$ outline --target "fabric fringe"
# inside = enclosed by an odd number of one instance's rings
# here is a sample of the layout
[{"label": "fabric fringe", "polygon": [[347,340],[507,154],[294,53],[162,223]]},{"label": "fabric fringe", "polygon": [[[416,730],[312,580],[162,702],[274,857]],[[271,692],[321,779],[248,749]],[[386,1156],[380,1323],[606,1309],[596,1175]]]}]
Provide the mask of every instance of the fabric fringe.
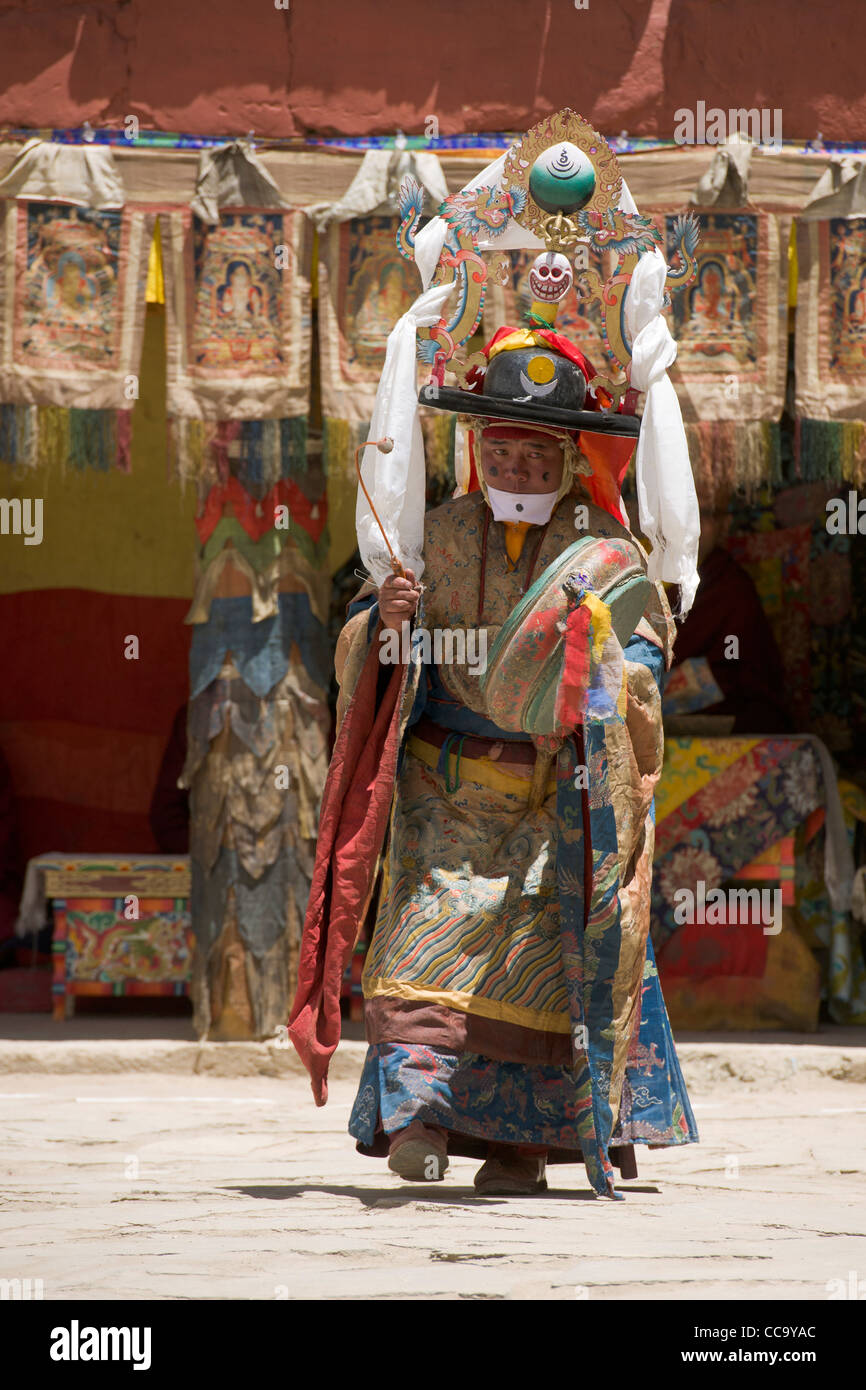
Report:
[{"label": "fabric fringe", "polygon": [[132,413],[130,409],[116,412],[116,452],[115,456],[116,466],[122,471],[127,473],[131,471],[132,414]]},{"label": "fabric fringe", "polygon": [[226,483],[232,475],[237,477],[247,491],[256,496],[265,495],[279,480],[304,478],[307,468],[307,417],[300,416],[280,419],[208,421],[196,418],[171,417],[167,420],[169,468],[180,482],[194,481],[203,497],[213,486]]},{"label": "fabric fringe", "polygon": [[703,509],[725,508],[732,494],[739,491],[751,499],[764,486],[782,482],[781,441],[779,424],[767,421],[736,422],[732,421],[704,421],[685,425],[689,454],[699,500]]},{"label": "fabric fringe", "polygon": [[197,419],[179,419],[169,418],[167,422],[170,467],[178,481],[203,484],[208,487],[219,482],[217,459],[211,447],[216,434],[216,423]]},{"label": "fabric fringe", "polygon": [[24,405],[4,404],[0,406],[0,460],[14,467],[35,467],[37,462],[36,407]]},{"label": "fabric fringe", "polygon": [[279,464],[280,472],[264,479],[265,487],[271,486],[279,477],[297,479],[303,476],[307,467],[307,443],[308,421],[306,416],[284,418],[279,423],[279,449],[280,453]]},{"label": "fabric fringe", "polygon": [[322,417],[322,450],[323,468],[328,479],[344,479],[353,490],[358,486],[354,463],[355,450],[368,436],[368,423],[360,424],[332,417]]},{"label": "fabric fringe", "polygon": [[16,468],[57,467],[63,469],[68,465],[80,472],[88,468],[103,472],[114,466],[128,472],[131,465],[131,411],[69,409],[55,406],[0,404],[0,461]]},{"label": "fabric fringe", "polygon": [[[432,412],[421,421],[425,454],[428,504],[437,505],[452,495],[455,479],[454,467],[456,416],[443,412]],[[324,417],[322,423],[322,454],[324,471],[329,480],[343,478],[354,491],[357,485],[354,458],[356,449],[369,435],[369,425],[332,417]]]},{"label": "fabric fringe", "polygon": [[855,420],[817,420],[805,418],[797,420],[795,435],[795,465],[798,477],[806,481],[826,480],[830,481],[843,480],[860,487],[866,485],[866,422]]},{"label": "fabric fringe", "polygon": [[116,452],[116,422],[107,418],[110,412],[70,409],[69,414],[69,464],[80,472],[89,467],[103,472],[107,471]]},{"label": "fabric fringe", "polygon": [[37,414],[38,450],[38,462],[40,467],[55,465],[63,467],[69,455],[70,445],[69,440],[70,424],[68,411],[57,407],[50,406],[39,409]]}]

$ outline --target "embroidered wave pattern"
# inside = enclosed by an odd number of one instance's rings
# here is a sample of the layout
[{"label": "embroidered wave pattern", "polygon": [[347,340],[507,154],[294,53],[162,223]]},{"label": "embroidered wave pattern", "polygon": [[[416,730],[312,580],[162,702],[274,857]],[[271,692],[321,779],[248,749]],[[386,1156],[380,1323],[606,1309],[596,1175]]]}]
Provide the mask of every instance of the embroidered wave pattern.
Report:
[{"label": "embroidered wave pattern", "polygon": [[445,995],[448,1006],[528,1025],[567,1032],[569,1028],[560,946],[554,858],[549,849],[555,830],[550,809],[527,814],[525,800],[473,784],[463,766],[458,793],[446,798],[443,780],[410,755],[403,768],[400,799],[394,818],[392,860],[404,869],[397,879],[386,875],[382,904],[365,969],[365,993],[420,998]]}]

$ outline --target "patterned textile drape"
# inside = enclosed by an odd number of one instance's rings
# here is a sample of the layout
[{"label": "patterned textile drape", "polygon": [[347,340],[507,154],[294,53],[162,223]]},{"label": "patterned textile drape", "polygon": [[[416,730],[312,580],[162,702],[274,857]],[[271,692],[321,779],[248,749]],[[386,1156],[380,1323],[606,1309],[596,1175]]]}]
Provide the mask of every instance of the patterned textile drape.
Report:
[{"label": "patterned textile drape", "polygon": [[[845,912],[833,908],[826,885],[826,825],[818,835],[807,829],[817,809],[828,805],[830,795],[815,744],[799,738],[667,738],[664,769],[656,797],[656,845],[653,881],[653,929],[669,1005],[683,1027],[814,1027],[817,1021],[817,984],[836,1022],[861,1023],[866,1019],[866,975],[857,923]],[[736,882],[741,871],[796,833],[798,843],[789,874],[795,878],[799,931],[788,927],[777,937],[765,935],[761,928],[742,925],[735,933],[726,922],[682,925],[676,915],[676,892],[684,887],[697,893],[699,881],[709,890]],[[844,799],[858,805],[858,789],[849,786]],[[819,950],[823,966],[819,972],[810,945]]]},{"label": "patterned textile drape", "polygon": [[285,1018],[294,984],[295,967],[310,878],[319,802],[327,764],[328,592],[325,479],[320,466],[309,467],[306,447],[310,381],[310,227],[303,214],[286,207],[221,206],[220,190],[238,186],[254,175],[241,147],[203,158],[198,197],[193,207],[161,212],[167,318],[167,386],[171,465],[177,476],[194,481],[198,492],[196,589],[186,621],[192,626],[187,760],[181,783],[190,789],[193,926],[197,943],[192,992],[196,1028],[200,1035],[267,1037]]},{"label": "patterned textile drape", "polygon": [[131,406],[137,397],[145,311],[144,289],[153,220],[153,212],[141,205],[124,204],[122,187],[108,150],[95,163],[87,159],[94,151],[62,150],[63,160],[52,160],[53,145],[33,142],[0,188],[0,459],[21,468],[54,461],[77,468],[129,467]]}]

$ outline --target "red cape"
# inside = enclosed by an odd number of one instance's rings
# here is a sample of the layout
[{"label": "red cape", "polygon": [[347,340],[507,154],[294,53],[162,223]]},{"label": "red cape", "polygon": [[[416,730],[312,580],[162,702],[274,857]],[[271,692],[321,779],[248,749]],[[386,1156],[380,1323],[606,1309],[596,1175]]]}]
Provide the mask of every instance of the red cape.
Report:
[{"label": "red cape", "polygon": [[327,1103],[327,1068],[341,1036],[340,994],[344,972],[350,960],[373,887],[373,878],[386,833],[394,791],[400,746],[400,714],[409,666],[394,665],[384,696],[377,700],[379,674],[383,669],[379,660],[380,644],[374,639],[335,742],[324,791],[314,871],[301,944],[298,984],[288,1023],[288,1033],[311,1078],[316,1105]]}]

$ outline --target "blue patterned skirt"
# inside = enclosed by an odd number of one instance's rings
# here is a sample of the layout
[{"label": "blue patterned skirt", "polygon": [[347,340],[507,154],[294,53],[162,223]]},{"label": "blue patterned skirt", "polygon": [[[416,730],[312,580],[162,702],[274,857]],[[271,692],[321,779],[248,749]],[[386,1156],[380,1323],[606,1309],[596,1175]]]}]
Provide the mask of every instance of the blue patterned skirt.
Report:
[{"label": "blue patterned skirt", "polygon": [[[484,1158],[490,1142],[546,1146],[549,1162],[581,1163],[582,1155],[577,1122],[577,1086],[570,1066],[538,1065],[493,1060],[477,1054],[446,1052],[418,1044],[383,1043],[369,1046],[348,1127],[360,1152],[373,1157],[387,1154],[389,1137],[415,1120],[446,1128],[449,1153]],[[651,1143],[654,1136],[616,1136],[609,1155],[624,1177],[636,1177],[632,1141]],[[694,1137],[685,1129],[668,1129],[667,1143],[688,1142]]]}]

